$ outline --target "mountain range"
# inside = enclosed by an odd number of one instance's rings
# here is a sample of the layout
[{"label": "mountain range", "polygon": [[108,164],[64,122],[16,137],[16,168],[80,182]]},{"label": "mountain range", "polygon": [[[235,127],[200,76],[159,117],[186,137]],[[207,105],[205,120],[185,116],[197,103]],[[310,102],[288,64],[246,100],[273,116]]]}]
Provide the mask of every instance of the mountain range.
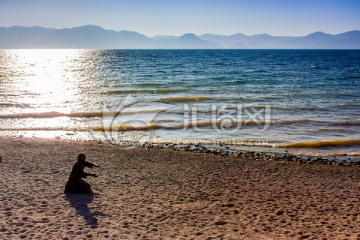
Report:
[{"label": "mountain range", "polygon": [[26,49],[33,48],[37,49],[48,48],[110,49],[360,49],[360,31],[356,30],[333,35],[321,32],[317,32],[304,36],[291,37],[287,36],[273,36],[266,34],[262,34],[249,36],[239,33],[230,36],[209,34],[197,35],[191,33],[187,33],[181,36],[162,36],[148,37],[142,34],[132,31],[120,31],[108,30],[98,26],[92,25],[87,25],[78,27],[61,29],[38,27],[23,27],[19,26],[9,27],[0,27],[0,49]]}]

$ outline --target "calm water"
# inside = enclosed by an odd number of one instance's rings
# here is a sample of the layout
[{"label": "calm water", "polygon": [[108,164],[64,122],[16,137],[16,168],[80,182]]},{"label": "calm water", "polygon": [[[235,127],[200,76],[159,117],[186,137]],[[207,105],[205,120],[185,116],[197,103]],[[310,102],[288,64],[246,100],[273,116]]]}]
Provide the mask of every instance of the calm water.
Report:
[{"label": "calm water", "polygon": [[298,154],[326,155],[341,154],[360,156],[360,51],[341,50],[120,50],[0,50],[0,136],[32,136],[80,140],[91,139],[115,142],[130,141],[224,144],[239,149],[252,149],[266,151],[292,151]]}]

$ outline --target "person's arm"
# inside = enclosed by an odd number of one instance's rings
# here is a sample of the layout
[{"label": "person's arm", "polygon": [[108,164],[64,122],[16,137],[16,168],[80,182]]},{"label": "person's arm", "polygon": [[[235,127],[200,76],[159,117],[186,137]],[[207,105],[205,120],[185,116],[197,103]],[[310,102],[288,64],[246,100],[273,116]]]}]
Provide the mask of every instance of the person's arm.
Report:
[{"label": "person's arm", "polygon": [[[100,166],[90,163],[91,162],[86,162],[85,165],[86,166],[91,168],[95,166],[95,167],[99,167]],[[99,176],[97,174],[89,173],[83,171],[86,176],[90,176],[97,177]]]},{"label": "person's arm", "polygon": [[95,167],[100,168],[100,166],[89,162],[85,162],[85,166],[91,168]]}]

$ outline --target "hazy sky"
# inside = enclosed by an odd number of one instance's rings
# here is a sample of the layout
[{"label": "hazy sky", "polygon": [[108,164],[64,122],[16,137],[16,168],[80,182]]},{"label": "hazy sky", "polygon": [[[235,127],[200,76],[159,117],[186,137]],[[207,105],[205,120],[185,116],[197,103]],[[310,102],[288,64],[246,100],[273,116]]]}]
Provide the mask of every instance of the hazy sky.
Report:
[{"label": "hazy sky", "polygon": [[338,33],[353,30],[360,30],[360,0],[0,0],[0,26],[10,27],[15,25],[30,26],[39,26],[59,28],[71,27],[92,24],[101,26],[108,29],[137,31],[148,36],[161,35],[180,35],[190,32],[198,34],[208,33],[221,34],[232,34],[240,32],[251,35],[251,34],[268,33],[274,35],[304,35],[317,31],[322,31],[330,33]]}]

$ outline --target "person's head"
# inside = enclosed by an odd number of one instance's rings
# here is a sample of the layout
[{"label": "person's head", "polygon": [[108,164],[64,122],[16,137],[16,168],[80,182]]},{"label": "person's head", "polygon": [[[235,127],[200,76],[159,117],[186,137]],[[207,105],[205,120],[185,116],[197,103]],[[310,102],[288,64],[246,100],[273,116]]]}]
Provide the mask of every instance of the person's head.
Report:
[{"label": "person's head", "polygon": [[83,163],[87,162],[86,161],[86,155],[82,153],[80,153],[77,158],[78,162]]}]

